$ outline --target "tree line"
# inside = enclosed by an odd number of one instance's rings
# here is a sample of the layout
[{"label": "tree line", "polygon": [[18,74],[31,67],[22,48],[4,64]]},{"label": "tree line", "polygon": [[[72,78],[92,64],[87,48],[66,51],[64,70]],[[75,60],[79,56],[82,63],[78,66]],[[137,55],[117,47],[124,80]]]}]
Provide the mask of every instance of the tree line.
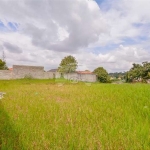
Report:
[{"label": "tree line", "polygon": [[[63,73],[61,74],[75,72],[78,66],[78,62],[77,62],[76,58],[70,55],[68,56],[67,56],[62,59],[60,64],[58,68],[58,72]],[[94,68],[93,74],[94,72],[97,76],[98,81],[105,83],[110,82],[110,78],[108,73],[103,67],[99,67],[95,69]]]},{"label": "tree line", "polygon": [[[93,70],[93,73],[97,75],[97,78],[99,82],[106,83],[110,83],[112,81],[111,78],[112,77],[120,78],[121,80],[125,80],[125,82],[147,82],[148,79],[150,79],[150,62],[147,62],[147,61],[140,64],[136,64],[134,63],[132,67],[129,71],[125,72],[121,72],[109,73],[102,67],[101,66]],[[58,72],[60,72],[62,74],[66,73],[75,72],[78,66],[78,62],[77,62],[76,58],[70,55],[68,56],[67,56],[62,59],[60,65],[59,63]],[[0,60],[0,70],[8,70],[8,68],[6,64],[6,62],[1,59]]]},{"label": "tree line", "polygon": [[126,73],[126,77],[124,78],[126,78],[126,82],[147,82],[148,79],[150,79],[150,62],[149,62],[145,61],[147,62],[142,62],[142,64],[136,64],[134,63],[131,69]]},{"label": "tree line", "polygon": [[[129,71],[125,72],[121,72],[109,73],[102,67],[101,66],[93,70],[93,74],[94,72],[97,76],[98,81],[104,83],[108,83],[112,82],[111,77],[119,78],[120,80],[124,80],[126,82],[138,82],[136,81],[142,82],[146,82],[149,78],[150,80],[150,62],[144,62],[141,64],[136,64],[134,63],[132,68]],[[77,62],[76,58],[70,55],[63,58],[58,68],[58,71],[62,73],[66,73],[75,72],[78,66],[78,62]]]}]

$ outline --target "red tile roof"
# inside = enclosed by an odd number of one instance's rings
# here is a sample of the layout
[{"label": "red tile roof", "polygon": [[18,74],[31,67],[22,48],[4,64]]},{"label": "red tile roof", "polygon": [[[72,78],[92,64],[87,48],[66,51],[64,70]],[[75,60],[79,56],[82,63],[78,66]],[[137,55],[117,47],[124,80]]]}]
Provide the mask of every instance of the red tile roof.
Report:
[{"label": "red tile roof", "polygon": [[9,68],[10,71],[14,70],[12,69],[14,68]]},{"label": "red tile roof", "polygon": [[77,73],[82,74],[94,74],[90,71],[76,71]]}]

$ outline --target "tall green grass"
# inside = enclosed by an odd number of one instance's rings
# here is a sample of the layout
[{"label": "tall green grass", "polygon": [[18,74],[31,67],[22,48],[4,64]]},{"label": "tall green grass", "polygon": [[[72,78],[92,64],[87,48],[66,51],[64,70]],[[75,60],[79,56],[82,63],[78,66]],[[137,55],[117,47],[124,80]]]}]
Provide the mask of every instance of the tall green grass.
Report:
[{"label": "tall green grass", "polygon": [[[102,84],[94,83],[90,86],[85,85],[84,83],[70,84],[69,82],[62,80],[57,81],[53,80],[12,80],[8,81],[0,81],[0,91],[7,92],[4,98],[0,100],[0,149],[3,150],[28,150],[100,150],[150,150],[150,85],[144,84],[121,84],[117,85],[111,84]],[[60,87],[58,84],[59,82],[63,83]]]}]

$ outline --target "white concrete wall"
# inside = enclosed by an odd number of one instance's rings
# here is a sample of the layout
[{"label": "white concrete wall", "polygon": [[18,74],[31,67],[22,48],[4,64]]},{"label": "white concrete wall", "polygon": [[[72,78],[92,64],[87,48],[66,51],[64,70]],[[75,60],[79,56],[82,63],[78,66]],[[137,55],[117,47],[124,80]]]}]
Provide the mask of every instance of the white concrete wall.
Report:
[{"label": "white concrete wall", "polygon": [[71,73],[67,73],[69,74],[65,74],[64,77],[64,78],[69,80],[75,78],[73,79],[78,79],[78,81],[91,82],[96,82],[97,78],[95,74],[85,74]]},{"label": "white concrete wall", "polygon": [[[61,76],[62,75],[58,72],[46,72],[44,71],[44,67],[38,66],[28,66],[14,65],[13,67],[13,71],[5,70],[0,70],[0,79],[19,79],[27,77],[27,76],[30,77],[37,79],[51,79],[55,77],[56,78],[60,78]],[[71,78],[78,79],[80,81],[95,82],[96,80],[96,75],[92,74],[85,74],[71,73],[67,73],[69,74],[64,74],[64,78],[70,80]]]},{"label": "white concrete wall", "polygon": [[12,71],[6,70],[0,70],[0,80],[8,80],[13,78],[13,74]]},{"label": "white concrete wall", "polygon": [[13,65],[13,72],[15,76],[15,78],[24,78],[26,76],[32,76],[34,78],[44,78],[45,74],[44,73],[44,67],[38,66],[27,66]]}]

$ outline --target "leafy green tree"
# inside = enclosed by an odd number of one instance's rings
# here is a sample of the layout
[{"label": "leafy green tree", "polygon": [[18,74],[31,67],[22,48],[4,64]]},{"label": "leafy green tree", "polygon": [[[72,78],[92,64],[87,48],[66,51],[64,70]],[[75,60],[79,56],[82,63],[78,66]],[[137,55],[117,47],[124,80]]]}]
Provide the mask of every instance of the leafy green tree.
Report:
[{"label": "leafy green tree", "polygon": [[126,81],[128,82],[132,82],[134,80],[139,80],[137,79],[141,78],[143,70],[143,66],[139,64],[135,64],[134,62],[133,66],[128,72],[126,76]]},{"label": "leafy green tree", "polygon": [[6,66],[6,62],[1,60],[0,58],[0,70],[8,70],[8,67]]},{"label": "leafy green tree", "polygon": [[142,63],[143,65],[142,78],[145,79],[150,79],[150,62],[144,62]]},{"label": "leafy green tree", "polygon": [[110,82],[110,79],[107,71],[102,67],[100,67],[96,68],[93,72],[94,73],[97,75],[98,79],[98,81],[103,82],[101,83],[105,83]]},{"label": "leafy green tree", "polygon": [[134,82],[132,81],[137,80],[141,78],[143,81],[144,82],[148,79],[150,79],[150,63],[148,62],[143,62],[141,66],[141,64],[136,64],[134,63],[132,68],[127,72],[126,77],[126,82]]},{"label": "leafy green tree", "polygon": [[76,58],[70,55],[65,57],[64,57],[61,62],[58,68],[58,71],[61,73],[68,73],[73,72],[77,69],[78,63],[76,59],[74,59]]}]

